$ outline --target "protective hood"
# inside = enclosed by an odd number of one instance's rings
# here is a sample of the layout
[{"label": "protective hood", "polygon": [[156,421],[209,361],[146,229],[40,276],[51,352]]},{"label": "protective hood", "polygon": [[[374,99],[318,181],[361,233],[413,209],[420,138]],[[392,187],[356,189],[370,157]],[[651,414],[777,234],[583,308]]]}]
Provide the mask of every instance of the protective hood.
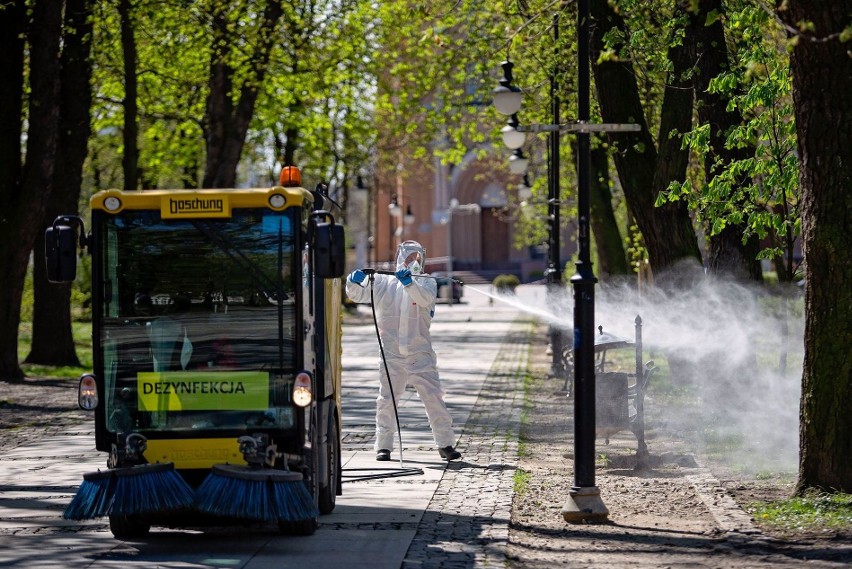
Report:
[{"label": "protective hood", "polygon": [[404,268],[408,268],[412,274],[419,274],[423,272],[425,265],[425,249],[417,241],[409,240],[401,243],[398,248],[396,260],[396,270],[400,270]]}]

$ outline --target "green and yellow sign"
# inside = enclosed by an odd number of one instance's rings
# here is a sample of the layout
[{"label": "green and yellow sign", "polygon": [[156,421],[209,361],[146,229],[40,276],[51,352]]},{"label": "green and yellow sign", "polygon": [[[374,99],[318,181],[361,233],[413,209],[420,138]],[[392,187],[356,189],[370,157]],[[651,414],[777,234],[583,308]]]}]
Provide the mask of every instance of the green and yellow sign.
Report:
[{"label": "green and yellow sign", "polygon": [[259,410],[266,410],[269,406],[269,374],[265,372],[191,371],[175,371],[173,372],[140,372],[137,376],[138,398],[139,409],[148,412],[177,411]]}]

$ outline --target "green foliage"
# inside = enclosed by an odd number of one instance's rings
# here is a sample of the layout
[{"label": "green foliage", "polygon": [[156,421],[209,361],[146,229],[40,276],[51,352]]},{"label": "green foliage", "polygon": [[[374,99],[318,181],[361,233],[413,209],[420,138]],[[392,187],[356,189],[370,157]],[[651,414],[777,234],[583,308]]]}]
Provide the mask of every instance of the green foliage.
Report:
[{"label": "green foliage", "polygon": [[827,493],[811,491],[802,496],[779,501],[765,502],[755,502],[749,505],[747,509],[758,522],[767,524],[783,530],[832,530],[845,529],[852,525],[852,495],[841,493]]},{"label": "green foliage", "polygon": [[32,270],[28,270],[25,279],[21,307],[20,318],[22,322],[31,322],[33,317],[34,296],[33,287],[33,277]]},{"label": "green foliage", "polygon": [[[575,4],[533,0],[521,3],[498,0],[486,6],[470,0],[447,4],[428,2],[343,2],[332,0],[286,2],[263,85],[252,85],[251,47],[256,41],[263,0],[207,0],[188,4],[181,0],[135,0],[131,11],[139,62],[140,166],[146,187],[197,187],[205,159],[205,115],[212,52],[211,14],[222,11],[239,40],[224,52],[228,63],[239,70],[231,90],[234,104],[243,85],[261,89],[244,148],[240,184],[263,185],[275,182],[278,164],[286,155],[303,168],[306,187],[320,180],[330,182],[332,193],[351,185],[356,174],[399,171],[403,184],[410,169],[399,161],[398,148],[415,157],[435,156],[447,164],[459,164],[470,152],[480,156],[492,151],[503,121],[487,102],[500,74],[498,61],[509,57],[515,64],[515,83],[524,90],[524,106],[518,118],[525,124],[550,122],[550,77],[558,81],[563,122],[576,114],[576,61]],[[722,19],[738,59],[730,72],[716,79],[713,90],[732,95],[732,106],[750,119],[729,135],[729,145],[757,144],[756,156],[723,170],[706,183],[694,176],[662,193],[660,200],[686,199],[713,232],[731,223],[746,222],[748,234],[795,237],[799,232],[793,128],[786,55],[781,38],[763,11],[745,3],[726,13],[716,12],[708,20]],[[656,125],[672,65],[667,52],[683,41],[686,15],[666,1],[613,0],[613,5],[630,32],[612,31],[601,59],[630,61],[636,72],[647,123]],[[115,1],[95,4],[93,135],[84,191],[121,186],[124,79],[119,22]],[[525,149],[529,155],[533,198],[518,212],[514,234],[517,247],[546,242],[546,135],[530,135]],[[562,204],[570,203],[574,190],[570,144],[562,144]],[[700,125],[684,141],[698,156],[706,149],[708,130]],[[786,246],[780,238],[761,254],[776,258]],[[554,18],[559,14],[560,38],[553,39]],[[562,207],[564,224],[573,217],[569,207]],[[745,187],[735,183],[744,176],[752,181]],[[745,208],[731,206],[741,200],[748,204]],[[494,160],[504,167],[504,154]]]},{"label": "green foliage", "polygon": [[[208,0],[188,4],[182,1],[135,0],[131,16],[138,55],[139,161],[144,187],[198,187],[205,161],[205,115],[213,53],[211,25],[214,12],[224,15],[229,34],[239,39],[220,51],[225,62],[236,70],[231,89],[232,104],[237,105],[243,88],[260,89],[244,150],[239,183],[260,186],[277,183],[277,165],[287,151],[303,170],[307,187],[320,180],[341,186],[367,161],[374,144],[374,126],[369,118],[375,82],[370,52],[379,48],[370,38],[376,15],[371,3],[333,0],[282,2],[285,12],[275,32],[277,37],[264,82],[257,85],[252,54],[261,32],[259,25],[266,0]],[[86,183],[93,190],[122,186],[124,72],[118,12],[114,2],[97,3],[95,11],[93,138]]]},{"label": "green foliage", "polygon": [[[395,2],[379,2],[375,20],[373,62],[376,73],[375,119],[382,127],[382,138],[378,143],[392,172],[398,160],[395,149],[403,147],[416,158],[435,155],[446,163],[459,164],[471,149],[481,154],[486,150],[481,143],[493,141],[501,121],[487,103],[496,80],[494,76],[498,61],[494,50],[506,43],[509,5],[500,1],[484,6],[480,3],[468,0],[451,4]],[[482,128],[483,124],[495,125],[491,136]]]},{"label": "green foliage", "polygon": [[518,277],[513,274],[501,274],[494,278],[492,282],[493,286],[499,293],[514,294],[515,290],[520,283]]},{"label": "green foliage", "polygon": [[[763,9],[746,4],[724,16],[727,34],[736,47],[730,51],[737,57],[731,70],[711,81],[710,91],[729,99],[728,110],[738,112],[744,119],[743,123],[726,134],[726,148],[755,148],[752,156],[726,164],[714,164],[712,179],[694,184],[689,180],[682,183],[673,183],[657,198],[657,206],[669,201],[685,200],[712,236],[730,225],[744,225],[743,242],[753,236],[770,239],[771,245],[760,252],[759,259],[779,258],[801,232],[795,126],[788,59],[783,38]],[[710,125],[699,125],[684,136],[684,145],[700,157],[709,154]]]},{"label": "green foliage", "polygon": [[632,272],[637,273],[649,262],[647,249],[645,248],[643,237],[634,223],[628,230],[625,240],[625,250],[628,257],[628,261]]},{"label": "green foliage", "polygon": [[[209,56],[206,22],[201,11],[204,2],[188,8],[180,2],[161,2],[157,0],[139,0],[133,3],[131,17],[137,50],[138,107],[140,120],[139,131],[139,164],[146,187],[194,187],[200,174],[201,155],[203,151],[202,124],[207,91]],[[96,3],[94,17],[93,79],[94,99],[90,168],[94,169],[92,182],[97,190],[124,185],[120,159],[124,152],[123,139],[125,80],[119,17],[116,4],[111,2]]]},{"label": "green foliage", "polygon": [[79,322],[91,322],[92,316],[92,300],[91,277],[92,264],[90,256],[83,256],[78,265],[78,270],[77,279],[73,282],[71,292],[71,302],[72,320]]},{"label": "green foliage", "polygon": [[[533,246],[547,243],[549,227],[547,222],[548,210],[546,202],[548,189],[546,175],[544,171],[537,174],[537,169],[542,168],[543,164],[529,166],[531,173],[529,178],[532,195],[529,199],[521,201],[518,197],[518,202],[514,209],[515,228],[513,237],[515,247],[519,249],[526,246]],[[530,145],[532,154],[534,145]]]}]

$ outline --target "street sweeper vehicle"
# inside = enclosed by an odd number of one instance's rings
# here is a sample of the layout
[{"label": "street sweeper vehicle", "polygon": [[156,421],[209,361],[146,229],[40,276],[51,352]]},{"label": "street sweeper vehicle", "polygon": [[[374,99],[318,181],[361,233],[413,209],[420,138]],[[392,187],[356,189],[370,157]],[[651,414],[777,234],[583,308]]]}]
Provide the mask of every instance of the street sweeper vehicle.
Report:
[{"label": "street sweeper vehicle", "polygon": [[119,538],[144,536],[152,525],[183,526],[272,523],[288,534],[310,535],[317,527],[317,515],[331,512],[341,491],[340,418],[342,276],[344,271],[344,230],[335,220],[337,207],[324,193],[292,186],[299,171],[282,172],[282,185],[266,189],[203,190],[103,191],[90,198],[91,226],[88,235],[79,216],[60,216],[46,232],[46,253],[49,281],[68,282],[76,277],[77,245],[91,254],[94,369],[79,380],[79,405],[94,412],[96,449],[109,454],[104,469],[87,473],[63,517],[76,520],[108,517],[112,533]]}]

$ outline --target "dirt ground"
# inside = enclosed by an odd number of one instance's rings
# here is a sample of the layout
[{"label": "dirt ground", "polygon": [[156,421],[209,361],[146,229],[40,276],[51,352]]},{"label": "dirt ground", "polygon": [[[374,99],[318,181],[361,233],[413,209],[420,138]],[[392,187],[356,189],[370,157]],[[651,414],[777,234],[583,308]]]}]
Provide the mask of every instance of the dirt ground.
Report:
[{"label": "dirt ground", "polygon": [[[547,377],[548,363],[543,338],[533,349],[533,370],[523,424],[518,478],[523,479],[514,498],[508,550],[509,567],[516,569],[563,567],[703,567],[727,568],[764,567],[847,567],[852,563],[852,527],[840,532],[817,533],[800,531],[783,534],[757,525],[745,511],[751,501],[788,497],[791,485],[772,478],[760,480],[739,476],[720,464],[707,464],[681,441],[648,425],[651,469],[635,471],[636,438],[629,432],[616,433],[606,445],[602,439],[597,440],[596,482],[609,515],[605,524],[566,524],[561,514],[573,482],[573,401],[565,396],[563,381]],[[76,379],[28,379],[20,383],[0,382],[0,451],[85,423],[88,414],[76,408]]]},{"label": "dirt ground", "polygon": [[89,414],[79,409],[76,400],[78,379],[60,379],[28,378],[21,382],[0,382],[0,451],[17,446],[25,441],[41,437],[47,433],[60,432],[65,427],[86,421]]},{"label": "dirt ground", "polygon": [[635,471],[636,438],[628,431],[615,434],[606,445],[604,439],[596,440],[596,482],[609,515],[605,523],[568,524],[560,514],[573,484],[573,401],[563,392],[564,381],[547,377],[549,360],[543,343],[533,348],[533,380],[528,388],[528,401],[523,421],[520,448],[521,488],[514,497],[508,556],[512,568],[577,567],[706,567],[725,568],[758,567],[848,567],[852,560],[852,527],[840,532],[815,533],[803,531],[783,533],[758,525],[746,511],[750,503],[759,500],[781,499],[790,495],[792,484],[773,478],[758,480],[738,475],[722,464],[710,464],[673,437],[647,425],[650,469]]}]

